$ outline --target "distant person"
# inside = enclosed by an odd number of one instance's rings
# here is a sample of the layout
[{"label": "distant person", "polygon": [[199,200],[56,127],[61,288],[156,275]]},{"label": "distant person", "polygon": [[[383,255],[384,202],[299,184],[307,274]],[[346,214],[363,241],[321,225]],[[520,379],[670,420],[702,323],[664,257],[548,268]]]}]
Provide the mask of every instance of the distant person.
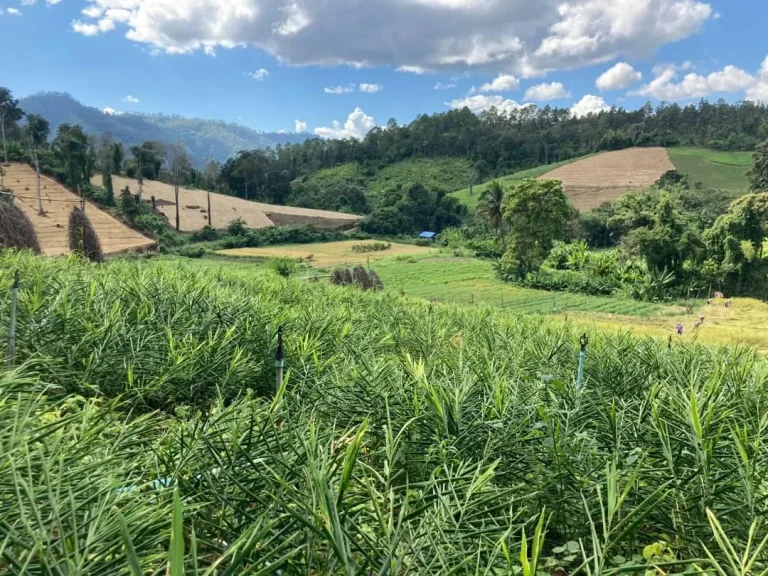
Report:
[{"label": "distant person", "polygon": [[682,323],[678,323],[676,326],[676,329],[678,336],[682,336],[684,331],[684,327]]}]

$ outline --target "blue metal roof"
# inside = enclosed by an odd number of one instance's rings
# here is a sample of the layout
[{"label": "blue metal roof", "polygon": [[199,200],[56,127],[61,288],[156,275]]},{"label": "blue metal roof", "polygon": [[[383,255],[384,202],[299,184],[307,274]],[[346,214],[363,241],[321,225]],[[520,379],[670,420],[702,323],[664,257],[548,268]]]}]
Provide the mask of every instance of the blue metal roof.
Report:
[{"label": "blue metal roof", "polygon": [[422,232],[420,235],[421,238],[426,238],[431,239],[436,237],[438,233],[425,231],[426,232]]}]

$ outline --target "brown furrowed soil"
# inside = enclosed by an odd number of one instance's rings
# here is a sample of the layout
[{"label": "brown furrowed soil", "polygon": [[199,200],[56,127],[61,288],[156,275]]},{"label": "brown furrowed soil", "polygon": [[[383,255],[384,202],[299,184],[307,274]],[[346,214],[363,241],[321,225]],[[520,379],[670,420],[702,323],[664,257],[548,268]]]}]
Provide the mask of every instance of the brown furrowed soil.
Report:
[{"label": "brown furrowed soil", "polygon": [[[67,229],[69,216],[73,207],[81,205],[78,196],[51,179],[41,175],[41,192],[44,214],[39,215],[35,171],[25,164],[11,164],[5,166],[4,186],[12,191],[16,196],[14,201],[22,210],[34,225],[42,251],[47,255],[63,255],[69,253]],[[109,255],[155,247],[155,242],[132,229],[86,200],[85,211],[99,238],[104,254]]]},{"label": "brown furrowed soil", "polygon": [[667,171],[676,169],[670,160],[666,148],[635,148],[604,153],[562,166],[539,177],[543,179],[553,179],[562,181],[570,201],[580,212],[596,208],[605,202],[611,201],[629,192],[645,189],[651,186]]},{"label": "brown furrowed soil", "polygon": [[[247,228],[264,228],[273,226],[314,224],[317,228],[330,229],[342,229],[354,227],[361,216],[328,211],[265,204],[225,195],[211,193],[211,212],[212,226],[217,229],[224,229],[233,219],[242,218]],[[208,208],[207,193],[202,190],[180,188],[180,231],[191,232],[202,229],[208,222]],[[154,181],[145,180],[143,184],[142,200],[148,202],[153,195],[156,200],[156,208],[166,216],[171,226],[175,227],[176,212],[174,190],[172,185]],[[138,184],[136,180],[113,176],[113,186],[116,198],[127,185],[133,194],[138,193]],[[100,174],[91,179],[94,185],[101,186],[103,181]]]}]

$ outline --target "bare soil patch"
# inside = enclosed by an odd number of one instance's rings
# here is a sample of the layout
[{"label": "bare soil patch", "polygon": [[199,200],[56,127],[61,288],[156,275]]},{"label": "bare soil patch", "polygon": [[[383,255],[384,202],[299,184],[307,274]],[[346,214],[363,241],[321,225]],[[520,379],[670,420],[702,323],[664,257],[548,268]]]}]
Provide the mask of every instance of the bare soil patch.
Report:
[{"label": "bare soil patch", "polygon": [[[69,216],[73,208],[80,205],[80,198],[50,178],[41,175],[41,190],[43,201],[44,216],[39,214],[36,196],[36,177],[33,169],[24,164],[11,164],[5,167],[6,173],[3,184],[18,196],[14,201],[32,222],[35,228],[43,253],[47,255],[61,255],[69,253],[67,229]],[[104,254],[114,254],[155,247],[155,242],[130,228],[92,203],[86,201],[85,210],[99,238]]]},{"label": "bare soil patch", "polygon": [[[220,194],[211,193],[211,219],[214,229],[224,229],[233,220],[241,217],[249,228],[264,228],[285,223],[312,224],[323,229],[352,228],[358,223],[360,216],[335,212],[265,204]],[[207,205],[208,207],[207,191],[182,188],[179,195],[180,211],[180,229],[186,233],[202,229],[208,222]],[[148,201],[154,195],[157,209],[175,223],[175,202],[174,187],[168,184],[152,181],[144,181],[142,200]],[[133,194],[138,193],[138,184],[136,180],[113,176],[113,184],[116,195],[127,186]],[[102,182],[101,175],[93,177],[92,184],[101,186]]]},{"label": "bare soil patch", "polygon": [[613,200],[627,193],[650,187],[667,171],[675,169],[665,148],[634,148],[604,153],[562,166],[539,177],[541,179],[553,179],[562,181],[570,201],[576,208],[583,211],[595,208],[605,202]]}]

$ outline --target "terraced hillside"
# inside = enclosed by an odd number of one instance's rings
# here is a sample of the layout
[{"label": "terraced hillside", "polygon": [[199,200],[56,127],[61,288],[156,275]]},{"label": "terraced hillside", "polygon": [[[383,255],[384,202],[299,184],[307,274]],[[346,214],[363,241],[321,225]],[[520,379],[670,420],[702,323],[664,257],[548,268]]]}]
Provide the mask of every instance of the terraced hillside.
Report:
[{"label": "terraced hillside", "polygon": [[[36,178],[34,170],[23,164],[12,164],[4,167],[6,174],[3,184],[16,195],[15,201],[33,223],[43,252],[47,255],[61,255],[69,253],[67,233],[68,218],[73,207],[80,205],[80,198],[50,178],[41,177],[41,183],[44,215],[39,214],[36,193]],[[92,203],[86,202],[86,212],[98,235],[105,254],[113,254],[150,248],[156,245],[154,241],[140,234],[100,209]]]},{"label": "terraced hillside", "polygon": [[[223,229],[233,220],[241,217],[249,228],[264,228],[274,226],[314,224],[317,228],[332,229],[353,228],[361,216],[343,213],[275,205],[253,202],[226,195],[211,193],[211,220],[214,228]],[[180,231],[191,232],[202,229],[208,222],[207,191],[182,188],[180,192]],[[143,186],[143,199],[148,201],[153,195],[156,200],[156,206],[174,225],[176,211],[174,189],[172,185],[154,181],[144,181]],[[127,186],[134,193],[138,192],[138,181],[113,175],[113,183],[116,195]],[[102,185],[102,177],[98,175],[93,178],[93,185]]]},{"label": "terraced hillside", "polygon": [[539,176],[542,179],[553,179],[562,181],[570,202],[578,209],[582,211],[596,208],[605,202],[613,200],[629,192],[650,187],[667,171],[675,169],[665,148],[631,148],[619,151],[602,153],[576,162],[570,163]]}]

